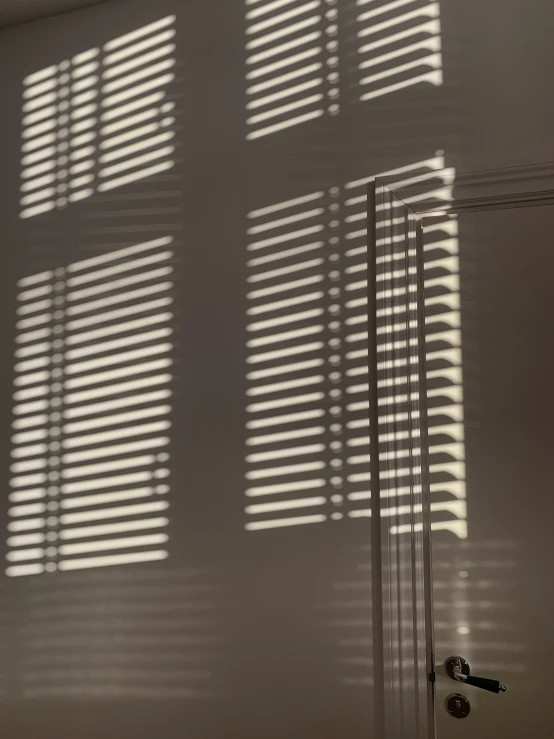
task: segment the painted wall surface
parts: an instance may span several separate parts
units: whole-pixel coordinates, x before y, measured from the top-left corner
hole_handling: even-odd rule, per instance
[[[31,563],[37,574],[15,569],[1,577],[0,726],[9,739],[191,737],[205,739],[368,737],[372,731],[371,588],[366,442],[367,392],[364,375],[364,184],[380,172],[416,173],[447,167],[461,172],[548,161],[553,144],[554,112],[549,86],[553,58],[550,37],[554,8],[545,2],[484,2],[238,1],[115,1],[0,33],[2,286],[0,432],[4,501],[0,514],[7,570]],[[77,505],[76,497],[113,495]],[[135,555],[111,567],[108,557]],[[54,99],[33,106],[33,100],[54,92]],[[53,132],[52,141],[21,147]],[[468,497],[467,522],[471,532],[473,509]],[[13,553],[38,548],[26,560]],[[43,117],[22,119],[53,106]],[[111,510],[146,504],[152,509]],[[146,431],[141,424],[167,423]],[[39,394],[16,396],[30,387]]]

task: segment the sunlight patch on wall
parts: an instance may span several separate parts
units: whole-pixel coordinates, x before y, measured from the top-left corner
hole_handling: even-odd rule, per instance
[[[462,538],[467,538],[464,427],[461,346],[460,291],[457,220],[447,216],[430,220],[426,227],[425,252],[426,329],[432,526],[432,530],[447,530]],[[345,308],[347,313],[346,323],[350,328],[346,340],[347,374],[351,382],[347,389],[350,401],[347,406],[349,439],[347,443],[353,453],[348,460],[349,501],[357,503],[370,500],[368,391],[367,340],[367,278],[366,189],[371,177],[346,184],[347,197],[345,201],[347,230],[345,255],[348,259]],[[437,179],[430,181],[430,189],[419,197],[429,200],[435,190],[441,198],[451,196],[452,187],[440,176],[454,174],[453,170],[445,170],[444,154],[439,153],[430,159],[385,173],[395,177],[397,189],[411,178],[437,172]],[[410,506],[389,507],[385,501],[393,494],[393,488],[387,489],[386,472],[382,482],[382,516],[396,518],[390,529],[393,534],[409,532],[411,524],[402,524],[402,516],[409,522]],[[407,320],[404,313],[390,316],[390,322],[380,329],[385,340],[393,327]],[[392,484],[402,471],[401,459],[406,458],[405,476],[409,477],[408,450],[397,451],[397,467]],[[348,512],[350,517],[370,516],[369,506]],[[408,500],[410,488],[407,482],[405,490],[394,488],[395,495],[406,494]],[[381,264],[382,278],[391,277]],[[391,386],[388,401],[397,390]],[[401,424],[407,420],[407,418],[395,418]],[[417,459],[419,450],[412,450]],[[406,197],[408,203],[414,198]]]
[[[247,529],[252,530],[370,515],[368,357],[366,189],[371,176],[344,185],[268,206],[249,213],[248,245],[247,436]],[[457,220],[447,217],[431,220],[426,227],[426,322],[431,456],[430,460],[433,530],[446,529],[463,539],[467,536]],[[438,172],[430,187],[445,194],[443,154],[383,174],[397,176],[397,185],[415,176]],[[393,495],[384,482],[383,516],[394,517],[391,533],[403,533],[402,516],[409,520],[409,507],[392,507],[385,502]],[[384,341],[393,326],[407,318],[393,314],[381,331]],[[337,247],[338,237],[329,235],[342,228],[343,244]],[[342,210],[337,202],[326,205],[333,196],[341,200]]]
[[[256,139],[318,118],[327,113],[335,116],[339,111],[338,40],[338,4],[336,0],[246,0],[247,104],[247,139]]]
[[[94,48],[27,76],[23,82],[22,160],[20,218],[30,218],[90,197],[97,191],[107,191],[166,171],[174,167],[174,103],[167,99],[167,87],[174,79],[175,55],[175,16],[169,16],[106,43],[102,49]]]
[[[443,80],[439,10],[439,3],[432,0],[393,0],[383,3],[372,0],[355,0],[359,13],[357,17],[358,63],[360,99],[366,101],[420,84],[441,85]]]
[[[253,519],[246,526],[251,530],[319,522],[327,519],[325,491],[327,487],[326,430],[323,424],[327,414],[327,386],[325,351],[327,327],[325,300],[326,280],[326,230],[327,200],[325,192],[319,191],[253,211],[249,215],[248,271],[247,410],[248,415],[247,496],[250,500],[245,512]]]
[[[113,251],[22,279],[18,282],[11,475],[6,575],[17,576],[158,560],[166,558],[170,429],[172,365],[172,237],[165,237]]]

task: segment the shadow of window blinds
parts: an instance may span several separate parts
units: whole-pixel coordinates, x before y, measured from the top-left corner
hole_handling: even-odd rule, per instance
[[[27,76],[23,82],[22,158],[20,218],[29,218],[92,196],[95,191],[104,192],[167,171],[173,167],[174,103],[167,100],[167,87],[175,78],[175,16],[168,16],[106,43],[102,48],[93,48]]]
[[[28,618],[17,629],[10,681],[5,692],[6,699],[11,701],[55,699],[70,701],[106,699],[160,701],[175,699],[191,702],[210,700],[211,705],[225,694],[225,671],[229,658],[229,623],[237,590],[237,573],[232,568],[201,565],[186,567],[163,562],[144,568],[106,568],[89,571],[85,579],[82,572],[64,573],[58,576],[28,578],[25,589]],[[6,626],[14,629],[13,621]]]
[[[6,574],[13,576],[158,560],[167,557],[168,453],[171,405],[173,268],[172,237],[165,237],[117,250],[19,280],[15,365],[9,535]]]
[[[301,3],[294,0],[246,0],[246,23],[247,139],[255,139],[283,130],[328,114],[335,115],[339,113],[338,33],[338,4],[336,0],[307,0]]]
[[[246,68],[246,111],[247,139],[257,139],[327,115],[337,115],[340,111],[340,66],[343,60],[347,62],[356,100],[366,101],[422,84],[437,86],[443,83],[439,3],[431,0],[350,0],[340,8],[337,0],[246,0],[245,26]]]
[[[439,3],[428,0],[394,0],[384,3],[377,0],[355,0],[359,13],[356,18],[358,47],[357,51],[360,94],[360,100],[367,101],[423,82],[436,86],[443,84]]]
[[[248,214],[247,381],[246,528],[251,531],[370,516],[367,296],[366,190],[370,177],[253,210]],[[433,530],[449,530],[461,538],[467,537],[465,478],[457,224],[456,218],[442,217],[428,220],[425,248],[426,320]],[[452,192],[440,173],[453,174],[452,170],[444,170],[444,156],[439,152],[432,158],[385,173],[398,176],[397,188],[412,177],[436,172],[424,197],[431,198],[434,190]],[[390,507],[383,503],[383,515],[396,517],[390,533],[403,533],[409,526],[409,507]],[[380,331],[384,339],[402,316],[392,318]],[[381,492],[385,500],[394,493],[385,489]],[[383,279],[391,275],[379,264]],[[402,495],[402,489],[395,488],[394,495]]]

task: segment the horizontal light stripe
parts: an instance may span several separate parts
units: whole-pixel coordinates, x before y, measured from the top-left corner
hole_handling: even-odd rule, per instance
[[[297,1],[295,0],[274,0],[271,2],[265,2],[259,7],[247,12],[246,19],[255,18],[268,13]],[[251,5],[260,2],[260,0],[246,0],[246,5]]]
[[[43,503],[32,503],[34,504],[16,506],[12,507],[8,511],[9,516],[15,518],[19,517],[23,517],[40,514],[46,512],[46,505]]]
[[[66,381],[66,388],[73,389],[125,378],[134,374],[139,374],[162,369],[166,369],[171,366],[172,360],[168,358],[158,360],[149,362],[141,362],[131,366],[90,375],[70,379]],[[153,353],[149,351],[141,350],[136,358],[142,358]]]
[[[131,484],[138,484],[152,481],[152,476],[150,470],[141,472],[82,481],[70,483],[64,483],[62,486],[62,493],[66,494],[81,493],[96,490]]]
[[[285,259],[312,251],[314,251],[324,247],[324,242],[319,241],[301,246],[275,252],[271,254],[249,260],[246,265],[250,268],[269,263]]]
[[[309,28],[321,22],[321,15],[315,15],[296,23],[290,24],[281,29],[269,33],[247,42],[246,47],[247,50],[255,49],[278,40],[302,30]]]
[[[57,85],[57,81],[55,78],[51,78],[44,81],[38,83],[32,86],[27,87],[23,92],[23,96],[25,100],[38,96],[55,89]]]
[[[253,381],[272,376],[292,373],[306,369],[315,368],[324,364],[324,360],[321,358],[316,358],[311,360],[285,365],[277,365],[266,369],[253,371],[247,374],[247,379]]]
[[[165,277],[173,271],[172,267],[168,266],[146,272],[114,280],[91,287],[69,292],[67,296],[69,301],[76,301],[106,292],[123,288],[143,282],[147,282],[161,277]]]
[[[43,558],[45,554],[44,549],[40,548],[36,548],[32,549],[25,549],[21,550],[9,551],[6,556],[6,559],[11,562],[15,562],[29,560],[34,560]]]
[[[32,346],[28,346],[22,347],[15,352],[15,356],[19,359],[23,359],[25,357],[31,357],[36,354],[45,354],[51,350],[52,346],[49,341],[46,341],[41,344],[33,344]]]
[[[12,422],[12,428],[15,429],[31,428],[35,426],[41,425],[45,425],[48,421],[48,416],[41,414],[27,418],[23,419],[18,419]]]
[[[38,500],[42,499],[46,497],[46,492],[45,488],[36,488],[32,489],[23,491],[13,492],[8,496],[10,502],[17,503],[22,503],[34,500]]]
[[[250,307],[247,311],[247,315],[257,315],[301,304],[317,300],[321,300],[324,296],[324,292],[316,292],[314,293],[310,293],[283,300],[272,302]]]
[[[44,543],[46,537],[44,533],[40,532],[41,533],[26,534],[8,537],[7,542],[8,546],[12,547],[27,546]]]
[[[49,78],[53,77],[57,75],[57,65],[52,65],[27,76],[23,80],[23,84],[27,87],[43,81]]]
[[[160,58],[173,53],[176,49],[175,44],[167,44],[157,48],[153,51],[141,55],[115,66],[109,66],[111,62],[107,62],[108,56],[104,61],[106,68],[103,73],[103,79],[108,80],[130,71],[136,68],[150,63]],[[176,32],[171,31],[165,33],[171,36]]]
[[[247,347],[254,348],[282,342],[313,335],[323,332],[324,328],[322,325],[316,325],[271,335],[249,340],[247,343]]]
[[[249,429],[256,429],[296,422],[304,420],[311,420],[315,418],[320,418],[326,415],[324,409],[314,409],[298,413],[288,414],[249,421],[245,426]]]
[[[169,437],[159,437],[140,441],[129,442],[125,444],[115,444],[111,446],[105,446],[98,449],[69,453],[62,456],[62,461],[67,464],[72,464],[82,462],[87,460],[120,455],[164,447],[169,444]]]
[[[149,65],[140,70],[126,75],[104,85],[102,89],[102,94],[110,94],[128,85],[133,85],[143,79],[163,72],[175,66],[177,60],[170,58],[153,65]]]
[[[261,128],[248,134],[246,138],[250,140],[257,139],[282,130],[313,120],[315,118],[320,118],[324,112],[322,109],[318,109],[293,118],[289,118],[289,119],[265,128]]]
[[[413,86],[420,82],[426,82],[438,86],[442,84],[443,78],[441,70],[437,70],[427,73],[396,83],[390,85],[386,87],[366,93],[360,96],[360,100],[365,101],[370,100],[383,95],[392,93],[410,86]]]
[[[103,178],[109,178],[126,170],[135,168],[159,158],[170,157],[176,148],[172,146],[167,146],[158,150],[126,160],[122,163],[106,167],[100,171],[99,176]]]
[[[308,394],[292,396],[287,398],[250,404],[246,410],[250,413],[254,413],[281,407],[285,407],[293,405],[302,404],[321,400],[325,397],[324,393],[318,392]]]
[[[165,261],[172,258],[174,252],[168,251],[162,251],[149,256],[135,259],[99,270],[88,272],[82,275],[77,275],[68,279],[67,283],[71,288],[94,281],[100,280],[117,275],[123,272],[139,269],[156,264],[161,261]],[[112,253],[112,258],[125,255]]]
[[[101,119],[103,123],[119,118],[123,119],[116,124],[112,124],[101,129],[101,135],[108,135],[117,130],[116,125],[120,128],[124,128],[139,122],[130,117],[129,113],[145,108],[151,105],[155,105],[163,100],[165,96],[165,92],[156,92],[123,105],[107,110],[102,113]],[[158,115],[158,109],[154,108],[155,115]]]
[[[80,79],[87,76],[92,74],[97,71],[99,67],[99,63],[96,61],[91,61],[91,62],[75,68],[72,71],[72,79]]]
[[[6,568],[6,575],[10,577],[27,576],[39,574],[43,573],[45,568],[43,564],[39,563],[24,565],[16,565]]]
[[[92,48],[78,54],[72,58],[73,65],[80,65],[90,61],[98,56],[100,52],[100,48]]]
[[[252,291],[247,294],[248,299],[252,300],[273,295],[277,293],[284,292],[306,286],[316,284],[323,281],[323,275],[315,275],[310,277],[279,284],[273,286]]]
[[[321,426],[308,428],[298,430],[257,436],[248,438],[246,442],[248,446],[254,446],[277,443],[277,442],[303,438],[320,435],[325,433],[325,427]]]
[[[319,489],[317,488],[325,487],[326,483],[324,479],[313,479],[311,480],[298,481],[253,487],[246,490],[246,495],[249,497],[256,497],[268,495],[280,494],[290,492],[296,492],[302,490]]]
[[[282,99],[293,96],[305,91],[319,87],[323,84],[324,80],[320,77],[318,77],[287,88],[278,92],[272,93],[268,95],[251,100],[246,106],[247,110],[254,110],[258,108],[263,107]]]
[[[94,495],[89,495],[64,498],[61,502],[61,506],[62,510],[69,510],[77,508],[88,507],[108,504],[130,500],[137,500],[142,498],[151,497],[154,495],[152,488],[146,487],[134,489],[116,492],[112,492]]]
[[[262,92],[285,83],[320,71],[323,67],[322,62],[315,62],[290,72],[273,77],[253,85],[246,90],[248,95],[256,95]],[[303,54],[298,55],[298,57],[312,57],[318,54],[320,50],[310,50]],[[247,75],[247,79],[260,76],[260,68],[253,74]],[[278,66],[276,67],[289,66],[293,62],[289,56],[287,66],[280,63],[271,66]]]
[[[246,530],[259,530],[272,528],[276,528],[308,524],[322,522],[327,520],[327,516],[320,514],[308,516],[295,517],[265,521],[250,522],[245,525]]]
[[[116,566],[126,564],[165,560],[168,556],[168,552],[161,550],[159,551],[148,551],[125,554],[112,555],[100,557],[93,557],[82,559],[62,560],[58,565],[60,570],[67,571],[108,566]]]
[[[140,547],[166,543],[169,540],[167,534],[155,534],[149,535],[123,538],[92,542],[87,542],[72,544],[62,544],[59,548],[59,552],[61,556],[72,556],[72,555],[117,549]]]
[[[150,404],[165,400],[171,397],[171,392],[168,390],[164,390],[132,396],[115,400],[114,399],[99,403],[92,404],[87,406],[78,405],[73,408],[66,408],[64,411],[64,419],[69,420],[90,416],[100,413]],[[169,422],[165,421],[160,423],[166,428],[170,426]],[[140,431],[133,432],[131,428],[126,430],[131,434],[137,435]],[[115,434],[114,438],[120,438],[122,435],[115,432],[108,432]]]
[[[325,312],[321,307],[293,314],[289,314],[278,318],[269,319],[246,325],[248,331],[258,331],[277,326],[302,321],[320,316]]]
[[[86,90],[97,85],[99,81],[99,77],[93,74],[81,79],[76,81],[72,84],[71,89],[73,93],[78,93],[84,90]]]
[[[370,35],[379,33],[383,30],[389,30],[392,26],[401,24],[413,19],[421,18],[421,16],[427,16],[431,18],[435,18],[439,16],[439,3],[433,2],[415,10],[396,16],[389,20],[374,24],[370,24],[366,27],[359,30],[357,35],[360,39]],[[363,46],[361,50],[366,50],[366,49]]]
[[[266,121],[270,119],[313,104],[320,103],[324,98],[323,94],[315,94],[297,101],[289,103],[249,117],[246,121],[247,125],[254,125]],[[285,127],[283,123],[277,125],[280,127]],[[308,115],[313,117],[313,112]],[[291,119],[288,120],[289,124]]]
[[[20,205],[31,205],[39,201],[48,199],[48,202],[36,207],[42,208],[43,205],[48,206],[48,210],[52,210],[49,206],[53,203],[51,199],[56,196],[56,189],[53,187],[49,187],[45,189],[26,195],[19,201]],[[23,212],[29,217],[29,213],[33,210],[31,208]]]
[[[296,48],[307,45],[320,39],[322,35],[320,31],[316,31],[286,42],[269,48],[265,50],[249,56],[246,60],[246,65],[254,65],[266,60],[282,54]]]
[[[99,160],[101,164],[104,164],[123,159],[146,149],[156,147],[173,139],[176,134],[172,131],[168,131],[134,143],[126,147],[122,147],[118,148],[113,151],[101,155]],[[158,125],[153,125],[154,130],[158,130]]]
[[[321,461],[314,462],[283,466],[257,470],[253,470],[246,473],[246,479],[251,480],[262,479],[272,477],[278,477],[284,475],[292,475],[310,471],[321,470],[325,468],[326,464]]]
[[[93,370],[120,364],[135,359],[139,362],[153,356],[169,352],[173,346],[169,343],[159,343],[132,351],[125,352],[121,351],[104,357],[73,363],[73,359],[78,359],[87,355],[96,353],[96,349],[102,346],[96,344],[92,351],[84,350],[71,350],[66,353],[66,358],[72,362],[66,365],[66,374],[74,374],[89,370]],[[95,375],[86,375],[88,376],[67,381],[66,387],[77,387],[100,382],[99,376]],[[119,339],[112,342],[106,342],[103,346],[107,349],[122,349],[133,343],[130,339]],[[164,329],[144,336],[146,341],[149,338],[160,338],[169,337],[171,329]],[[143,371],[142,364],[137,364],[128,368],[127,374],[132,375]],[[114,379],[121,376],[121,371],[113,370],[111,374],[103,374],[106,379]],[[138,343],[137,339],[134,344]],[[167,366],[167,364],[159,366]]]
[[[95,418],[85,421],[69,423],[64,426],[64,434],[69,434],[78,433],[84,430],[95,428],[106,428],[112,425],[121,424],[167,414],[171,412],[171,406],[167,405],[160,405],[162,406],[150,407],[134,411]]]
[[[245,512],[250,515],[255,515],[278,511],[301,508],[317,506],[326,504],[327,500],[324,496],[317,496],[319,497],[305,498],[301,499],[268,503],[250,505],[245,508]]]
[[[85,465],[62,469],[62,479],[69,480],[79,477],[84,477],[100,475],[106,473],[133,468],[148,467],[154,465],[156,459],[154,455],[143,455],[136,457],[122,460],[118,460],[107,462],[105,461],[97,464]]]
[[[18,447],[12,450],[11,455],[14,459],[38,455],[39,454],[46,454],[48,447],[46,444],[36,444],[28,446]]]
[[[59,536],[63,540],[69,540],[77,538],[88,538],[94,536],[107,535],[129,531],[135,531],[153,528],[159,528],[167,526],[169,522],[166,517],[143,519],[111,524],[107,524],[76,528],[62,529]],[[66,519],[86,521],[91,520],[98,520],[135,515],[133,512],[123,513],[119,515],[109,515],[110,511],[123,510],[135,508],[146,508],[150,506],[153,511],[167,509],[168,505],[166,501],[159,501],[155,503],[147,503],[134,506],[121,507],[121,509],[105,509],[98,511],[91,511],[86,519],[88,514],[84,512],[80,514],[76,513],[62,514],[61,518],[62,522]]]
[[[172,289],[174,283],[168,282],[142,287],[141,289],[130,291],[126,291],[118,295],[104,298],[75,305],[66,306],[66,315],[73,316],[104,309],[122,302],[128,302]],[[94,315],[85,320],[103,320],[102,316],[97,317]]]
[[[321,0],[311,0],[311,1],[287,11],[276,15],[274,15],[269,18],[247,26],[246,31],[246,35],[253,35],[273,26],[289,21],[289,20],[305,13],[316,9],[321,6]]]
[[[300,378],[283,382],[249,388],[246,393],[248,397],[254,397],[266,394],[274,393],[301,387],[306,387],[312,385],[321,383],[325,381],[325,376],[320,375],[304,378]]]
[[[69,393],[65,396],[65,400],[66,406],[76,403],[80,403],[111,395],[121,394],[171,382],[173,376],[166,373],[155,376],[143,378],[84,391]],[[167,390],[149,392],[116,400],[116,404],[122,401],[125,404],[138,404],[169,397],[171,391]],[[66,417],[70,418],[76,415],[87,415],[87,406],[72,409],[70,408],[66,409]]]
[[[27,152],[34,151],[43,147],[51,145],[56,143],[56,134],[50,133],[45,135],[27,142],[23,144],[21,148],[22,152]],[[20,189],[24,189],[23,187]]]
[[[107,108],[118,105],[132,98],[137,97],[160,87],[165,87],[174,80],[175,76],[173,73],[168,73],[121,92],[105,97],[102,101],[102,107]],[[104,115],[102,120],[105,120]]]
[[[117,352],[129,346],[136,346],[142,343],[157,341],[170,337],[172,333],[172,329],[166,326],[165,328],[143,333],[138,332],[130,336],[118,338],[110,341],[105,341],[93,344],[88,346],[75,348],[67,351],[65,356],[68,361],[78,360],[87,357],[106,352]],[[161,344],[159,350],[155,350],[156,346],[145,350],[144,356],[161,353],[168,349],[168,344]],[[119,354],[113,354],[109,361],[102,361],[102,364],[97,366],[105,366],[120,362]],[[165,321],[168,319],[161,319]]]
[[[142,27],[134,31],[119,37],[109,42],[104,45],[104,51],[112,51],[153,33],[161,29],[171,25],[176,21],[176,15],[169,15],[160,20]]]
[[[262,452],[248,455],[246,458],[247,463],[252,464],[273,459],[278,459],[320,453],[325,451],[325,446],[322,444],[313,444],[297,447],[290,447],[274,451]]]
[[[174,166],[174,162],[170,160],[138,171],[131,174],[101,183],[98,187],[99,192],[105,192],[140,180],[169,170]]]
[[[43,528],[46,524],[45,518],[35,518],[33,519],[29,519],[17,521],[13,521],[9,523],[7,527],[10,532],[16,532],[34,530]]]

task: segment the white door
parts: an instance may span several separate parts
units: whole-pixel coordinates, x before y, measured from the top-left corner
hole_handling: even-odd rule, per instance
[[[435,702],[437,739],[493,739],[554,738],[554,701],[552,694],[554,670],[554,632],[551,615],[554,606],[553,541],[554,505],[554,205],[458,214],[462,374],[465,451],[464,493],[467,504],[467,524],[446,532],[437,520],[433,526],[434,637],[436,669]],[[469,663],[471,675],[497,680],[506,686],[506,692],[497,694],[450,679],[441,666],[449,656],[461,656]],[[454,718],[444,704],[453,693],[462,697],[450,701],[456,712],[470,712],[465,718]],[[436,438],[437,446],[453,440]],[[433,453],[433,426],[431,421],[430,438]],[[440,495],[440,484],[431,495]]]

